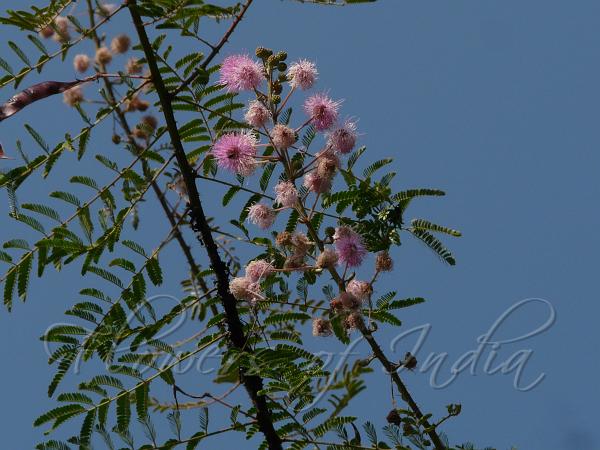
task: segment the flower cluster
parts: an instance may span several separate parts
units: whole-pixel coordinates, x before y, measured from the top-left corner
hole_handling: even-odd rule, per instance
[[[277,271],[284,273],[299,271],[330,272],[339,285],[339,294],[330,301],[329,315],[339,317],[345,330],[359,329],[363,326],[362,311],[372,295],[373,283],[355,279],[353,274],[346,277],[348,269],[357,268],[363,263],[368,252],[362,236],[349,225],[340,225],[324,238],[320,238],[312,223],[318,213],[315,209],[320,197],[329,193],[342,164],[341,158],[355,148],[358,136],[356,121],[349,119],[340,122],[340,109],[343,101],[333,99],[325,92],[314,93],[299,101],[306,116],[298,126],[291,125],[291,109],[283,113],[294,93],[311,89],[317,81],[318,73],[315,63],[302,59],[287,66],[285,52],[276,53],[263,47],[256,50],[256,60],[245,54],[228,56],[221,63],[218,83],[229,93],[238,94],[246,91],[252,94],[244,115],[245,126],[238,131],[225,131],[215,138],[210,153],[218,168],[241,177],[249,177],[265,164],[270,164],[269,176],[277,166],[281,168],[279,180],[274,187],[274,198],[265,194],[262,199],[248,206],[246,220],[264,230],[272,228],[281,212],[289,210],[307,227],[307,233],[296,231],[283,231],[276,234],[277,269],[270,263],[262,259],[254,260],[246,267],[245,276],[231,280],[230,290],[236,299],[254,303],[264,298],[261,288],[262,280]],[[330,318],[315,317],[312,329],[314,336],[330,336],[333,328]],[[303,133],[322,137],[323,146],[312,155],[302,144],[307,140],[298,138]],[[381,253],[376,258],[376,274],[391,269],[391,260],[387,254]],[[308,198],[312,195],[314,199],[310,207]],[[286,84],[289,91],[284,95]]]

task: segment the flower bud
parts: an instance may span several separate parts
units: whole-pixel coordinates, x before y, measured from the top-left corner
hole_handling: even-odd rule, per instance
[[[385,272],[393,270],[393,261],[388,252],[386,251],[380,251],[376,256],[375,263],[375,267],[376,271],[381,272]]]
[[[287,69],[287,64],[283,62],[279,62],[278,66],[277,67],[280,72],[285,72]]]
[[[111,44],[111,51],[118,54],[122,54],[128,51],[131,42],[129,37],[125,34],[120,34],[112,39]]]
[[[400,415],[396,409],[392,409],[389,413],[386,418],[387,422],[398,426],[400,425],[402,420]]]
[[[256,56],[264,60],[264,59],[268,58],[273,54],[272,50],[270,50],[264,47],[257,47],[256,51],[255,52]]]
[[[112,54],[108,48],[106,47],[101,47],[96,50],[95,61],[99,64],[104,65],[109,64],[112,60]]]

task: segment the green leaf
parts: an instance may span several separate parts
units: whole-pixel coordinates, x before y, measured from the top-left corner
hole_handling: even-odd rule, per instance
[[[159,264],[158,259],[156,255],[148,260],[146,266],[146,270],[151,281],[155,286],[161,285],[163,281],[162,271]]]
[[[21,300],[25,301],[32,267],[33,259],[33,255],[34,254],[30,253],[25,256],[20,264],[19,264],[17,292]]]
[[[462,232],[447,227],[435,224],[424,219],[413,219],[411,222],[411,226],[415,229],[427,230],[444,233],[456,237],[460,237]]]
[[[116,408],[117,424],[118,430],[122,432],[127,430],[129,426],[131,415],[131,408],[130,401],[128,393],[121,393],[117,400],[116,404]]]
[[[456,262],[450,251],[446,249],[442,243],[435,237],[425,230],[415,229],[410,231],[413,235],[423,242],[439,256],[442,260],[446,262],[450,265],[455,265]]]
[[[145,420],[148,416],[148,395],[149,385],[146,383],[142,383],[137,387],[135,391],[136,397],[136,410],[139,420]]]

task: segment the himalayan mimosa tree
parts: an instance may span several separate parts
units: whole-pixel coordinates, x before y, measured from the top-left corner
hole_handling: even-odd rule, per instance
[[[30,117],[21,137],[38,143],[39,152],[25,151],[21,141],[4,145],[2,167],[0,185],[8,191],[11,218],[36,239],[9,237],[1,252],[4,305],[11,312],[17,299],[26,300],[31,279],[55,271],[76,270],[86,285],[68,305],[66,323],[51,326],[43,335],[54,371],[47,391],[57,406],[31,419],[52,434],[37,449],[105,448],[118,449],[224,448],[219,442],[227,432],[249,441],[244,448],[442,449],[474,447],[449,443],[442,425],[462,410],[460,404],[420,405],[404,381],[403,372],[419,365],[414,355],[388,355],[378,335],[383,327],[401,327],[402,309],[423,303],[423,298],[402,298],[401,292],[378,293],[377,283],[400,269],[395,256],[404,237],[418,239],[450,266],[456,262],[438,236],[461,236],[457,230],[420,218],[409,218],[411,203],[424,196],[444,196],[444,191],[429,188],[393,189],[394,172],[383,173],[394,161],[371,157],[356,118],[361,111],[345,111],[343,102],[329,94],[336,86],[319,86],[319,69],[309,54],[289,55],[272,43],[255,43],[255,55],[228,51],[227,43],[252,6],[252,0],[220,6],[199,0],[129,0],[116,4],[102,4],[94,0],[50,0],[46,5],[7,11],[0,23],[23,33],[24,39],[7,42],[11,55],[0,60],[2,94],[9,99],[0,108],[1,127],[27,118],[35,102],[52,102],[56,108],[74,108],[81,116],[81,124],[59,122],[65,139],[49,145]],[[369,390],[365,375],[391,386],[388,395],[376,400],[383,408],[377,417],[357,417],[343,414],[360,393]],[[334,371],[316,351],[339,342],[345,346],[360,337],[361,351]],[[152,300],[169,284],[164,272],[177,273],[180,293],[169,309]],[[217,370],[208,375],[180,369],[210,350],[217,355]],[[68,64],[80,76],[52,82],[43,75],[50,64]],[[217,20],[223,34],[215,43],[202,33],[204,22]],[[42,177],[50,194],[31,196],[26,187],[34,177]],[[199,51],[176,56],[176,42],[188,38]],[[371,1],[312,1],[331,7]],[[149,211],[163,216],[164,224],[144,222]],[[113,148],[94,145],[108,131]],[[76,167],[90,160],[90,172]],[[214,197],[223,198],[216,209]]]

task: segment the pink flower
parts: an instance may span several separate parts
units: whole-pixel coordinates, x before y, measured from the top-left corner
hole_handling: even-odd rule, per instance
[[[360,300],[362,301],[366,300],[372,291],[371,286],[368,282],[355,280],[353,279],[348,283],[346,287],[346,291],[350,293]]]
[[[311,191],[317,193],[323,193],[327,192],[331,189],[332,183],[331,178],[327,177],[320,176],[316,171],[312,171],[305,175],[303,182],[304,186]]]
[[[292,207],[296,204],[298,197],[298,192],[293,183],[286,181],[277,184],[274,189],[276,193],[276,202],[280,204],[284,207]]]
[[[251,125],[256,128],[261,128],[267,124],[271,117],[269,111],[263,104],[256,100],[250,101],[250,103],[244,117],[245,121]]]
[[[238,92],[246,90],[253,90],[259,86],[263,77],[263,73],[261,65],[257,62],[253,60],[247,55],[232,55],[225,58],[220,69],[220,77],[219,84],[226,86],[227,92]]]
[[[283,124],[276,124],[271,131],[270,134],[271,139],[274,145],[277,149],[284,150],[288,148],[294,144],[296,140],[296,136],[294,130]]]
[[[266,261],[261,259],[257,259],[248,263],[245,270],[247,279],[248,278],[253,282],[257,282],[261,279],[266,277],[273,273],[275,269],[270,263]]]
[[[270,227],[274,222],[276,217],[274,211],[270,208],[263,204],[258,203],[253,205],[249,208],[248,221],[258,226],[262,229],[266,229]]]
[[[345,154],[349,153],[354,147],[357,140],[356,125],[357,124],[347,119],[342,127],[337,128],[328,135],[328,144],[335,150]]]
[[[305,111],[309,117],[311,117],[313,125],[314,125],[317,131],[323,131],[331,128],[338,118],[338,110],[341,102],[331,100],[326,94],[315,94],[307,99],[304,104]]]
[[[318,72],[314,63],[304,59],[301,59],[290,66],[287,73],[290,85],[294,88],[301,88],[302,90],[306,90],[312,87],[317,78]]]
[[[250,301],[256,298],[256,294],[260,294],[258,285],[252,282],[253,281],[246,277],[236,277],[231,280],[229,285],[229,289],[233,296],[238,300],[246,300]]]
[[[255,168],[256,145],[257,141],[254,135],[249,132],[243,132],[239,133],[227,133],[220,137],[214,145],[211,152],[216,159],[219,167],[246,176],[251,175]]]
[[[343,264],[347,264],[350,267],[355,267],[360,265],[367,253],[367,251],[360,235],[348,227],[337,227],[334,236],[334,240],[339,262]]]

